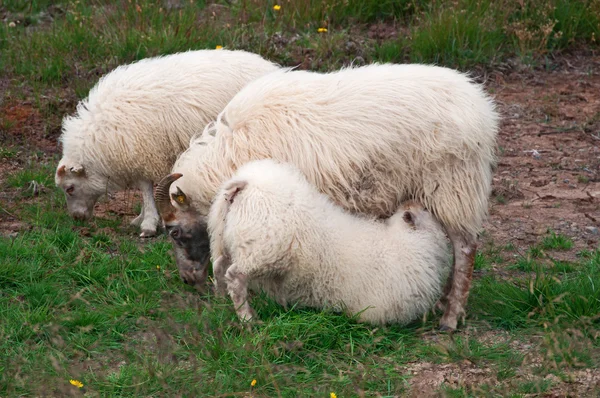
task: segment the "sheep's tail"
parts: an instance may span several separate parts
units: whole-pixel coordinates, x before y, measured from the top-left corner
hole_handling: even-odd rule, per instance
[[[211,254],[213,261],[217,259],[222,255],[226,254],[225,251],[223,235],[227,221],[227,216],[231,205],[234,201],[237,195],[247,187],[248,183],[246,180],[240,180],[232,179],[224,184],[222,188],[213,201],[209,215],[208,222],[208,231],[210,235],[211,247]]]

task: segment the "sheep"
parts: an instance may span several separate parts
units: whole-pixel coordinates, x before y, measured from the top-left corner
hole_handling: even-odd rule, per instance
[[[437,306],[445,312],[439,322],[442,330],[455,330],[459,320],[464,321],[477,244],[477,236],[487,215],[492,176],[496,161],[496,141],[499,119],[493,100],[467,75],[448,68],[417,64],[373,64],[362,67],[352,67],[326,74],[304,71],[279,70],[253,81],[238,93],[202,134],[209,142],[188,149],[175,164],[171,172],[183,174],[177,181],[164,179],[163,194],[157,201],[167,231],[178,236],[189,235],[190,225],[197,231],[205,229],[211,202],[223,182],[229,179],[240,166],[250,161],[269,158],[294,164],[321,192],[327,194],[336,204],[353,213],[383,218],[390,217],[402,202],[410,200],[423,204],[443,225],[452,243],[454,257],[452,271]],[[179,249],[199,271],[209,264],[196,264],[202,259],[190,255],[193,248],[206,247],[206,232],[203,237],[189,238],[190,245],[181,244]],[[202,283],[202,273],[195,273],[196,284]]]
[[[131,186],[141,189],[143,200],[142,213],[132,221],[132,225],[141,226],[141,237],[154,236],[161,221],[153,198],[153,183],[169,172],[178,154],[187,148],[191,136],[216,117],[231,98],[248,82],[279,67],[255,54],[242,51],[212,50],[198,50],[145,59],[131,64],[120,66],[101,78],[85,99],[79,102],[75,115],[64,117],[60,141],[63,146],[63,156],[58,165],[55,176],[56,185],[65,191],[68,211],[76,219],[91,219],[96,201],[104,192],[120,190]]]
[[[255,314],[248,301],[248,289],[266,292],[282,305],[294,304],[299,307],[330,308],[352,315],[358,314],[358,321],[379,325],[389,323],[406,324],[427,312],[439,297],[443,278],[449,266],[449,252],[444,230],[434,217],[416,202],[405,203],[385,222],[353,215],[332,202],[330,198],[312,186],[295,166],[267,159],[250,162],[239,168],[234,177],[224,184],[213,202],[208,218],[208,227],[215,282],[218,293],[228,290],[240,319],[249,321]]]

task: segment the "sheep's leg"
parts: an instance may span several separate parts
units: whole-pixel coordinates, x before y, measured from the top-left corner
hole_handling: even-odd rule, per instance
[[[440,323],[441,330],[455,330],[458,324],[459,319],[464,323],[466,305],[470,289],[477,246],[476,237],[460,232],[453,230],[449,230],[449,236],[453,244],[454,254],[454,259],[452,272],[447,285],[444,290],[444,296],[439,304],[445,304],[445,310]]]
[[[225,280],[227,284],[227,288],[230,296],[234,304],[238,317],[243,321],[250,321],[254,315],[254,311],[250,306],[248,300],[248,275],[245,274],[238,270],[237,264],[232,264],[227,270],[225,274]]]
[[[143,219],[141,223],[141,231],[140,237],[150,237],[155,236],[160,221],[160,217],[157,210],[153,195],[153,183],[150,181],[143,181],[139,183],[139,188],[141,189],[143,201],[143,210],[142,208]]]
[[[226,255],[221,255],[216,260],[213,265],[213,271],[215,286],[215,291],[217,295],[221,296],[225,296],[227,292],[226,273],[231,264],[230,260]]]
[[[139,227],[141,224],[143,220],[144,216],[144,208],[142,205],[142,209],[139,215],[133,219],[130,223],[130,225],[137,227]]]

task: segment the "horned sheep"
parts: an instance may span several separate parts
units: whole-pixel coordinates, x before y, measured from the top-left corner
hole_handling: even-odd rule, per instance
[[[495,155],[499,119],[494,103],[481,86],[464,74],[448,68],[417,64],[375,64],[362,67],[352,67],[326,74],[304,71],[280,70],[251,82],[234,97],[198,140],[206,140],[203,145],[193,145],[179,157],[171,172],[184,175],[176,181],[173,173],[158,184],[164,194],[157,201],[165,226],[177,242],[179,236],[187,236],[189,244],[178,242],[179,258],[184,258],[198,270],[192,283],[197,285],[203,282],[208,255],[191,255],[207,248],[206,219],[213,199],[222,183],[232,177],[236,170],[249,161],[270,158],[295,165],[318,190],[326,194],[338,205],[350,212],[383,218],[390,217],[402,202],[412,200],[422,204],[442,223],[452,242],[454,259],[451,275],[438,304],[445,311],[440,323],[442,329],[453,330],[465,315],[465,308],[470,287],[478,234],[487,215]]]
[[[265,291],[280,304],[334,309],[352,315],[358,314],[358,320],[373,324],[408,323],[428,311],[440,296],[442,280],[448,269],[449,254],[446,236],[442,227],[433,216],[417,203],[405,203],[385,222],[353,215],[339,207],[307,181],[297,168],[268,159],[250,162],[241,167],[233,177],[223,185],[210,210],[208,225],[216,286],[219,293],[228,290],[240,319],[249,320],[255,315],[249,303],[248,290]]]
[[[143,236],[153,236],[161,221],[153,198],[153,182],[157,182],[169,172],[179,154],[188,147],[191,136],[215,118],[233,96],[248,82],[279,68],[274,64],[250,52],[219,50],[198,50],[145,59],[131,64],[120,66],[101,78],[86,98],[79,103],[75,116],[66,116],[63,121],[63,132],[60,139],[63,147],[63,156],[58,165],[55,177],[56,184],[65,191],[68,211],[76,219],[91,219],[96,201],[104,192],[121,190],[131,186],[140,188],[143,199],[143,207],[140,215],[131,222],[141,228]]]

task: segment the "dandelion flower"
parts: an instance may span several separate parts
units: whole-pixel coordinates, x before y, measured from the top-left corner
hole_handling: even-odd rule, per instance
[[[337,398],[337,395],[333,392],[330,393],[330,398]]]
[[[75,386],[79,388],[82,388],[84,386],[83,383],[78,380],[70,379],[69,381],[71,385]]]
[[[15,22],[12,21],[7,25],[12,28],[16,26]]]
[[[218,45],[214,48],[218,50],[223,48],[223,46],[219,45]],[[178,199],[179,201],[179,198]]]
[[[156,265],[156,269],[159,270],[160,270],[160,265]]]
[[[318,28],[318,33],[324,33],[328,31],[327,28]]]
[[[281,7],[280,5],[274,5],[273,8],[273,10],[278,11],[282,8]]]
[[[256,379],[253,379],[251,383],[251,386],[254,387],[256,385],[257,381]]]

